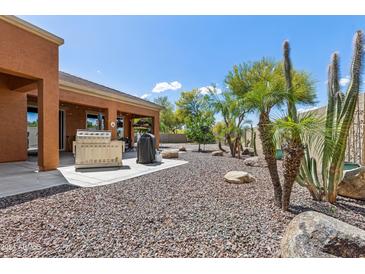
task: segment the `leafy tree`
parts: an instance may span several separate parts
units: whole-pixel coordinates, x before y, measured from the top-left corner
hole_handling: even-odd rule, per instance
[[[222,121],[216,122],[213,128],[213,133],[215,137],[218,142],[218,146],[221,151],[226,152],[228,152],[222,147],[222,143],[225,139],[226,132],[225,123]]]
[[[176,102],[178,115],[183,119],[186,126],[186,133],[188,138],[199,144],[199,151],[201,151],[201,144],[209,143],[214,141],[214,136],[212,132],[212,128],[214,123],[214,112],[210,110],[209,103],[207,97],[202,95],[197,89],[190,91],[182,92],[178,101]]]
[[[179,128],[180,130],[182,126],[182,122],[179,115],[177,115],[174,109],[174,105],[169,101],[167,96],[162,96],[162,97],[155,98],[154,103],[161,105],[163,109],[160,114],[160,131],[163,133],[176,133]]]
[[[224,126],[221,130],[229,146],[232,157],[236,156],[237,151],[239,151],[241,147],[241,138],[244,132],[243,128],[245,115],[249,112],[249,110],[244,102],[241,97],[236,96],[232,91],[228,90],[220,94],[214,88],[210,90],[210,97],[209,95],[210,104],[214,110],[222,115],[223,119]],[[238,157],[240,157],[240,153],[238,153]]]
[[[256,110],[259,114],[259,121],[258,126],[263,149],[264,156],[267,163],[274,190],[275,202],[277,206],[281,207],[282,203],[282,190],[277,168],[277,162],[275,156],[276,147],[273,136],[273,124],[270,118],[271,111],[275,107],[279,107],[283,106],[288,95],[286,88],[282,64],[265,58],[253,63],[246,63],[234,67],[228,75],[226,79],[226,83],[231,90],[238,96],[244,99],[245,103],[251,109]],[[293,80],[293,94],[292,98],[293,102],[306,104],[313,103],[315,96],[313,89],[313,83],[307,73],[292,70]]]

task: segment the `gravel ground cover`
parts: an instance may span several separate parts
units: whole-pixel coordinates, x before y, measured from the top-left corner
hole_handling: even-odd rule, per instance
[[[273,206],[272,191],[266,168],[254,167],[246,167],[241,160],[228,157],[214,157],[207,153],[200,153],[189,151],[180,155],[188,164],[154,173],[111,185],[92,188],[79,188],[56,194],[0,209],[0,257],[274,257],[278,255],[280,241],[286,226],[297,213],[307,210],[317,210],[336,217],[365,230],[365,203],[348,199],[340,198],[337,207],[322,203],[313,202],[305,189],[296,186],[293,193],[291,212],[285,213]],[[224,182],[223,177],[229,170],[244,170],[253,174],[257,179],[255,183],[240,185],[228,184]]]

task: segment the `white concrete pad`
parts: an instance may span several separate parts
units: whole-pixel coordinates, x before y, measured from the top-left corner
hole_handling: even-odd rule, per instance
[[[79,169],[75,170],[75,165],[67,166],[58,168],[58,169],[64,177],[70,184],[75,185],[81,187],[91,187],[105,185],[123,181],[128,179],[155,172],[157,171],[174,167],[188,163],[187,161],[171,159],[163,159],[162,163],[146,164],[148,165],[138,164],[136,162],[136,158],[123,159],[123,166],[120,168],[103,168],[83,169]]]

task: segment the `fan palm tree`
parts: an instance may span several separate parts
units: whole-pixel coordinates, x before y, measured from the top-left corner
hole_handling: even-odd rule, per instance
[[[288,93],[285,86],[285,78],[283,72],[283,64],[264,58],[258,62],[247,64],[237,67],[227,76],[226,82],[228,85],[232,84],[232,90],[243,97],[249,108],[256,110],[259,114],[259,118],[258,127],[262,144],[263,153],[268,166],[269,172],[273,186],[274,192],[275,203],[278,207],[282,207],[282,189],[277,168],[277,161],[275,157],[276,145],[273,138],[274,130],[273,124],[270,118],[270,115],[273,108],[282,106],[288,97]],[[292,97],[293,102],[305,104],[310,104],[314,102],[315,96],[313,87],[313,83],[310,79],[309,75],[303,72],[293,71],[293,79],[294,93]]]
[[[259,118],[258,127],[262,144],[263,152],[265,159],[267,163],[274,191],[275,204],[279,207],[281,207],[282,190],[277,168],[277,161],[275,157],[275,145],[273,141],[272,126],[270,119],[270,113],[273,107],[282,104],[283,100],[284,100],[283,83],[277,63],[263,58],[261,61],[255,63],[250,67],[242,67],[241,73],[243,81],[247,81],[247,89],[250,91],[245,95],[245,99],[248,105],[259,112]]]

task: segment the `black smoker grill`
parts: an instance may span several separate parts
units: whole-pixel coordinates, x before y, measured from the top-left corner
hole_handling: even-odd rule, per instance
[[[139,139],[137,143],[137,163],[142,164],[146,164],[153,163],[155,159],[156,150],[155,147],[156,147],[156,143],[155,136],[151,134],[148,133],[144,133]]]

